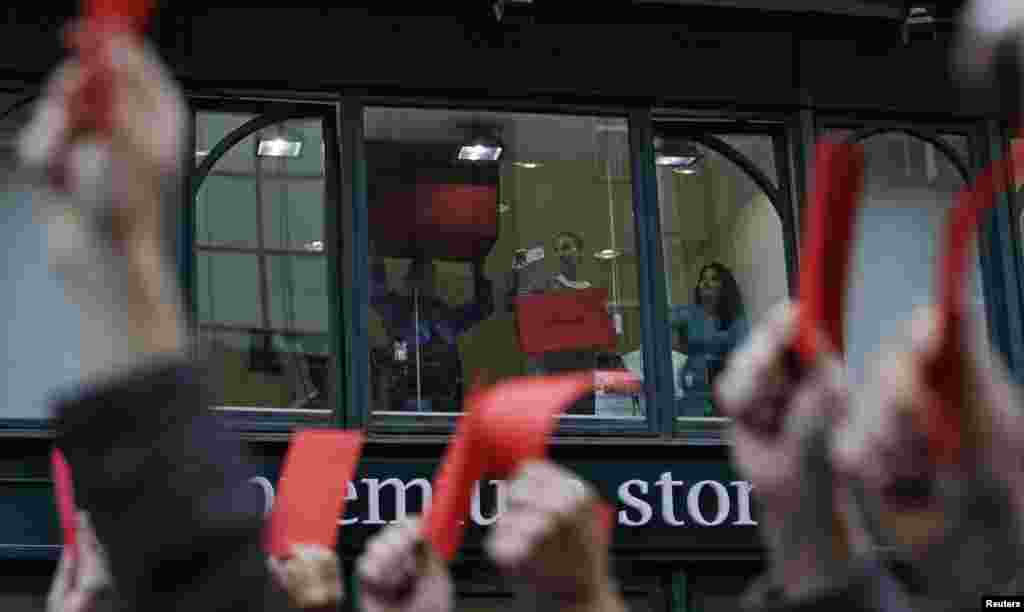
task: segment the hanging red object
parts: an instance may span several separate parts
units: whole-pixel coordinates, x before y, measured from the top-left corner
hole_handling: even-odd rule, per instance
[[[548,441],[557,423],[557,418],[567,407],[594,388],[595,378],[592,372],[567,375],[528,377],[506,381],[486,389],[473,391],[466,399],[466,410],[459,423],[455,436],[447,451],[434,483],[432,503],[425,519],[425,538],[442,558],[451,561],[461,544],[470,507],[474,483],[489,474],[503,479],[512,476],[524,462],[545,458]],[[638,384],[635,375],[625,371],[605,371],[603,375],[609,385],[631,389]],[[611,529],[614,515],[612,508],[604,504],[598,510],[598,517],[606,529]]]
[[[358,463],[364,439],[360,431],[313,429],[298,432],[294,435],[284,462],[273,509],[266,528],[266,547],[269,554],[279,558],[288,558],[293,544],[319,545],[332,550],[337,544],[339,521],[344,512],[348,483],[352,480]]]
[[[65,551],[72,557],[77,555],[77,515],[71,471],[64,455],[57,447],[51,451],[51,474],[53,479],[55,496],[59,522],[62,534]]]

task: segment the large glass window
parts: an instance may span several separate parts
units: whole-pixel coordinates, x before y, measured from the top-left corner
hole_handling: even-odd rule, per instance
[[[712,387],[732,351],[744,341],[752,325],[789,293],[786,244],[780,207],[788,205],[777,188],[774,137],[756,134],[683,136],[667,133],[657,136],[654,144],[669,313],[669,321],[676,416],[682,424],[719,415],[712,399]]]
[[[935,303],[936,260],[947,213],[956,201],[956,195],[966,184],[968,140],[965,136],[956,134],[927,135],[945,146],[941,147],[917,134],[895,131],[858,133],[852,130],[834,129],[825,134],[829,139],[857,140],[864,146],[866,157],[865,189],[858,225],[847,305],[847,362],[854,382],[862,382],[883,342],[906,336],[906,326],[916,307]],[[975,247],[972,253],[974,265],[965,296],[980,329],[985,330],[985,316],[979,258]]]
[[[325,228],[326,190],[324,127],[322,118],[263,121],[255,115],[200,111],[196,117],[196,163],[202,180],[195,194],[195,296],[199,333],[204,351],[215,366],[218,405],[228,408],[262,408],[329,411],[329,329],[327,237]],[[238,141],[224,151],[217,148],[226,137]]]
[[[487,383],[514,376],[607,368],[638,369],[641,346],[637,270],[627,124],[624,119],[578,116],[502,113],[377,107],[364,111],[371,244],[370,349],[372,407],[376,416],[459,412],[466,390],[477,381]],[[646,407],[639,397],[600,392],[581,400],[569,410],[570,418],[601,418],[642,421]]]

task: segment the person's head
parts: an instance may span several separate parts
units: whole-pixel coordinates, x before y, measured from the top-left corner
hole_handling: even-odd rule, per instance
[[[554,239],[554,251],[560,262],[577,265],[579,264],[583,256],[584,242],[581,236],[572,232],[564,231],[556,235]]]
[[[409,265],[405,280],[410,291],[416,289],[420,295],[428,296],[433,295],[435,288],[435,270],[433,261],[425,257],[420,256],[413,259]]]
[[[724,264],[714,262],[704,266],[701,270],[694,290],[693,301],[718,317],[721,327],[727,327],[738,317],[742,315],[743,306],[738,284],[730,270]]]

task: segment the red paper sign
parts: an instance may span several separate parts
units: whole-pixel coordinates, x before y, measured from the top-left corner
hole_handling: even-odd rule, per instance
[[[288,558],[292,544],[320,545],[333,550],[337,542],[339,517],[343,515],[348,482],[352,480],[359,458],[364,438],[360,431],[315,429],[300,431],[294,435],[284,462],[273,509],[267,527],[267,550],[273,557]]]
[[[153,7],[152,0],[86,0],[83,4],[83,17],[80,23],[69,31],[68,43],[78,54],[83,74],[83,82],[70,102],[70,120],[73,129],[106,131],[110,130],[113,96],[110,68],[103,59],[102,50],[113,36],[125,33],[143,34]]]
[[[590,288],[517,296],[514,300],[520,347],[523,354],[534,355],[558,351],[600,349],[613,350],[617,344],[614,326],[607,310],[608,292],[602,288]]]
[[[556,425],[558,415],[594,387],[594,373],[585,372],[577,374],[521,378],[503,382],[487,389],[474,391],[467,397],[466,408],[434,483],[432,503],[425,519],[425,537],[442,558],[452,560],[462,541],[465,521],[469,514],[473,484],[488,474],[500,477],[510,477],[524,461],[545,458],[547,442]],[[617,372],[606,371],[604,375],[609,384],[626,387],[636,383],[635,375],[625,371]],[[602,511],[601,520],[610,529],[609,512]]]
[[[77,516],[71,472],[70,468],[63,454],[57,447],[51,451],[51,472],[53,480],[59,522],[61,527],[63,538],[63,543],[68,554],[73,555],[77,554]]]
[[[945,230],[944,247],[937,271],[936,287],[938,294],[941,344],[933,359],[924,365],[926,382],[934,392],[935,407],[928,414],[928,438],[932,455],[936,462],[947,464],[959,463],[963,458],[963,416],[961,409],[965,402],[965,376],[963,359],[964,353],[966,308],[963,301],[963,292],[968,280],[970,266],[969,247],[980,223],[982,213],[997,202],[997,194],[1010,188],[1007,178],[1019,179],[1019,169],[1024,168],[1024,149],[1013,147],[1010,161],[1001,160],[988,168],[970,186],[959,194],[957,205],[950,211]]]
[[[800,302],[800,321],[794,348],[807,366],[814,362],[819,350],[816,331],[821,330],[834,350],[841,354],[844,350],[844,322],[845,300],[857,210],[862,191],[865,161],[863,149],[858,145],[821,142],[817,145],[815,161],[815,181],[806,219],[806,233],[801,260],[799,288]]]

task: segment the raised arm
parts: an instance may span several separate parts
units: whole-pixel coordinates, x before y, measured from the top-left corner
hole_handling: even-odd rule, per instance
[[[182,96],[155,53],[131,37],[118,37],[100,51],[110,68],[112,110],[108,132],[86,132],[73,122],[68,102],[83,85],[81,67],[73,60],[63,65],[47,87],[34,118],[20,139],[22,160],[46,170],[58,195],[43,201],[39,212],[49,222],[52,263],[63,279],[67,298],[81,307],[83,385],[63,393],[55,407],[57,438],[75,474],[76,498],[89,513],[99,541],[104,544],[121,609],[165,611],[223,610],[274,611],[289,609],[286,597],[269,576],[261,546],[262,504],[255,489],[245,482],[252,472],[243,459],[240,443],[205,409],[208,391],[201,374],[187,359],[186,327],[166,243],[168,208],[178,205],[187,111]]]

